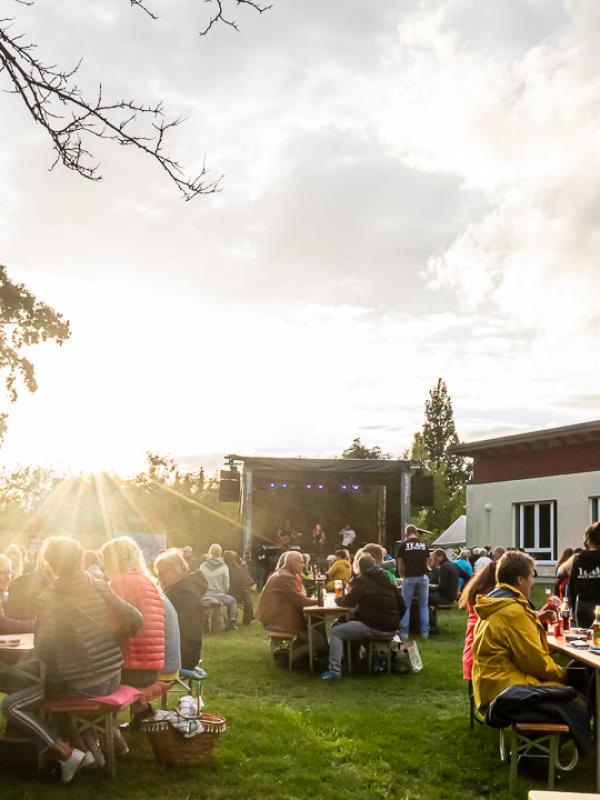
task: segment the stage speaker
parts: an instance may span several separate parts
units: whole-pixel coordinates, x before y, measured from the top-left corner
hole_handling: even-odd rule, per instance
[[[236,470],[220,470],[219,493],[219,501],[224,502],[239,502],[240,496],[240,473]]]
[[[434,490],[433,475],[414,474],[411,479],[411,505],[418,506],[432,506],[434,503]]]

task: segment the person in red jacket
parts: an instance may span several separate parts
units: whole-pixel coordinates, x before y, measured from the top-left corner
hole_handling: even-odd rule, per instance
[[[128,537],[120,537],[106,542],[101,549],[105,570],[110,582],[111,589],[118,595],[139,610],[143,617],[143,624],[138,633],[127,641],[123,647],[124,667],[122,673],[122,683],[137,688],[145,688],[155,682],[165,663],[164,605],[161,593],[146,567],[142,553],[136,542]]]

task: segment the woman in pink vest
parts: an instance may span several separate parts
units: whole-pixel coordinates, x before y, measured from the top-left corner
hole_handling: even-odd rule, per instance
[[[137,634],[129,639],[123,647],[124,664],[121,683],[138,688],[145,688],[155,682],[164,666],[165,657],[164,605],[161,593],[146,567],[142,553],[136,542],[127,536],[109,540],[101,549],[105,570],[110,582],[111,589],[118,595],[139,610],[143,616],[143,624]]]

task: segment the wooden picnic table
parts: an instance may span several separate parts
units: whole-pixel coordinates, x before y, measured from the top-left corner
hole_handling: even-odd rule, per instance
[[[34,657],[34,633],[29,632],[27,633],[16,633],[0,636],[0,665],[10,665],[21,674],[36,683],[40,681],[41,672],[36,672],[35,669],[31,670],[33,658],[28,658],[28,656]],[[18,639],[20,640],[18,645],[9,645],[8,641]]]
[[[339,606],[335,604],[335,593],[328,592],[325,595],[323,606],[316,605],[310,606],[305,606],[303,610],[306,616],[308,633],[309,657],[309,663],[310,671],[314,672],[313,632],[314,627],[323,621],[326,623],[327,619],[332,619],[336,616],[344,616],[346,619],[352,608]]]
[[[583,649],[572,646],[563,636],[559,637],[548,635],[547,639],[550,649],[554,652],[559,653],[576,660],[596,670],[595,710],[596,754],[596,791],[600,793],[600,737],[598,733],[600,721],[600,655],[593,653],[588,649]]]

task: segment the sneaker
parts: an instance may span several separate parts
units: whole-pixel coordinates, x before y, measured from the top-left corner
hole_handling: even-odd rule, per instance
[[[115,733],[113,737],[114,749],[115,756],[120,758],[126,756],[129,752],[129,748],[126,741],[120,733],[118,734]]]
[[[64,761],[60,761],[61,777],[61,783],[66,784],[72,781],[85,758],[86,754],[82,751],[77,749],[73,749],[69,758]]]
[[[92,752],[90,751],[86,751],[84,757],[81,762],[80,769],[88,769],[97,767],[97,763]]]
[[[237,622],[230,622],[229,625],[228,630],[233,631],[235,631],[240,630],[239,626],[235,623]]]
[[[321,674],[321,680],[330,681],[336,681],[341,679],[341,673],[330,670],[328,670]]]

